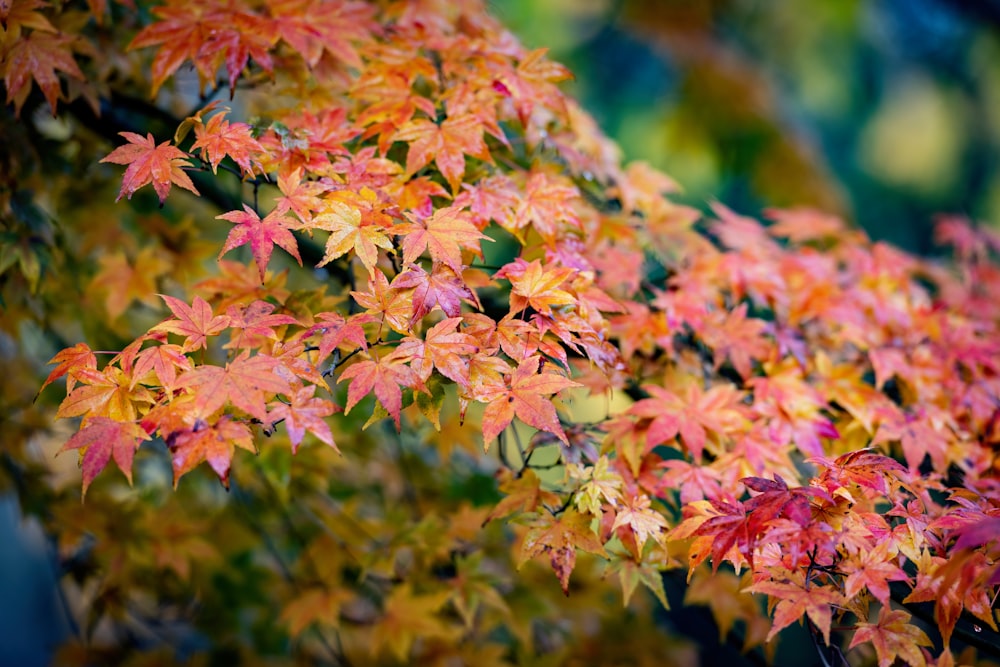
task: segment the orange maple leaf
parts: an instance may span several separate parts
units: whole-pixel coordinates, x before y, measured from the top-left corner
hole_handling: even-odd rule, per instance
[[[453,317],[441,321],[426,331],[423,339],[412,337],[406,338],[397,349],[399,353],[412,356],[411,366],[423,382],[429,379],[435,367],[442,375],[463,386],[468,384],[468,357],[477,352],[478,348],[475,337],[457,330],[462,318]]]
[[[458,273],[462,271],[464,264],[460,253],[463,247],[474,251],[477,256],[481,256],[480,240],[486,238],[468,219],[468,215],[458,207],[450,206],[436,210],[430,217],[419,220],[411,217],[412,222],[397,226],[394,230],[401,234],[406,234],[402,243],[404,262],[408,264],[416,261],[426,250],[434,261],[444,263]]]
[[[96,356],[90,347],[85,343],[78,343],[74,346],[64,349],[55,355],[47,364],[59,364],[50,373],[39,390],[38,394],[51,383],[62,376],[67,375],[67,392],[71,392],[75,384],[75,372],[83,369],[96,370]]]
[[[797,583],[791,582],[760,581],[747,589],[752,592],[766,594],[771,597],[771,604],[776,604],[774,611],[773,625],[767,637],[768,642],[782,629],[806,615],[822,633],[825,642],[828,646],[832,614],[831,605],[840,605],[843,601],[843,595],[828,586],[814,585],[807,588]]]
[[[493,162],[483,138],[483,127],[481,122],[472,115],[463,115],[456,118],[447,118],[439,124],[427,119],[411,120],[400,128],[394,137],[395,141],[403,141],[410,144],[407,156],[406,171],[407,175],[412,175],[433,160],[451,187],[453,192],[457,192],[462,181],[465,169],[465,155],[470,155],[486,162]]]
[[[292,447],[292,453],[295,454],[304,437],[307,430],[315,435],[318,439],[339,452],[339,448],[335,444],[329,424],[323,418],[338,412],[340,408],[330,400],[314,397],[315,385],[306,385],[295,390],[289,395],[290,403],[278,402],[272,404],[269,416],[272,426],[279,421],[284,420]]]
[[[577,549],[607,557],[602,542],[595,531],[591,527],[592,517],[570,508],[557,517],[553,517],[547,513],[543,514],[530,530],[524,540],[518,560],[518,569],[529,559],[544,552],[549,553],[551,566],[559,579],[564,594],[568,595],[569,579],[575,566]]]
[[[375,272],[375,265],[378,259],[378,248],[390,250],[394,247],[386,235],[383,227],[368,220],[363,216],[361,210],[350,204],[335,200],[326,200],[325,211],[314,217],[310,224],[311,228],[325,230],[330,232],[324,256],[317,267],[321,267],[353,249],[372,277]]]
[[[509,279],[512,287],[510,299],[511,312],[515,313],[529,306],[542,313],[551,314],[551,307],[572,304],[577,300],[568,292],[559,288],[577,272],[573,269],[565,267],[548,268],[543,266],[539,260],[534,260],[529,263],[520,258],[502,267],[493,277]]]
[[[568,439],[559,421],[555,408],[548,397],[566,388],[583,386],[578,383],[556,373],[540,372],[541,356],[535,355],[521,362],[510,377],[509,386],[499,391],[486,406],[483,417],[482,426],[485,448],[511,423],[515,415],[532,427],[552,433],[568,445]]]
[[[927,663],[918,646],[931,646],[932,642],[920,628],[910,623],[911,615],[907,612],[885,605],[880,609],[877,623],[858,623],[856,631],[848,648],[852,648],[864,642],[872,642],[878,658],[878,667],[891,667],[899,658],[912,666],[919,666]]]
[[[229,476],[232,459],[236,446],[252,452],[256,452],[251,431],[243,422],[233,420],[228,416],[224,416],[214,424],[208,424],[202,420],[197,420],[192,428],[171,433],[164,438],[171,453],[175,489],[180,478],[203,461],[207,461],[219,477],[225,488],[229,489]]]
[[[197,149],[201,151],[204,158],[212,165],[213,173],[217,173],[217,167],[227,155],[239,166],[245,176],[252,176],[255,164],[254,155],[263,152],[263,148],[252,136],[252,127],[246,123],[238,122],[232,123],[225,118],[227,111],[225,110],[211,117],[206,124],[200,123],[200,117],[194,127],[196,139],[191,148],[192,152]]]
[[[69,45],[74,39],[69,36],[44,32],[36,30],[26,36],[15,39],[3,58],[2,67],[7,94],[6,103],[14,102],[17,116],[30,90],[30,82],[32,78],[37,82],[55,117],[58,99],[62,97],[60,82],[56,72],[61,71],[79,80],[84,80],[84,76],[73,58]]]
[[[133,193],[141,187],[151,183],[159,198],[161,205],[165,200],[173,183],[197,195],[200,194],[182,168],[189,165],[185,162],[187,154],[166,141],[157,146],[152,133],[148,133],[146,138],[131,132],[119,132],[130,143],[117,148],[100,161],[128,166],[124,175],[122,185],[116,202],[126,195],[130,200]]]
[[[195,392],[197,404],[205,415],[211,414],[228,402],[255,418],[264,421],[267,417],[265,394],[292,394],[288,381],[276,372],[280,364],[272,357],[261,354],[251,357],[245,353],[225,366],[203,365],[183,374],[177,381],[177,389],[190,388]]]

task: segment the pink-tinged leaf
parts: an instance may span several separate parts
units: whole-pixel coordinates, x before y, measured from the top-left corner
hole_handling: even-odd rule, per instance
[[[229,326],[230,321],[228,316],[214,316],[211,306],[201,297],[195,296],[191,306],[177,298],[165,295],[160,295],[176,318],[165,321],[153,327],[150,331],[161,331],[173,333],[187,337],[183,346],[184,352],[207,347],[207,338],[218,334]]]
[[[283,419],[288,432],[293,454],[297,453],[298,448],[304,438],[306,430],[313,433],[318,439],[339,452],[339,448],[336,445],[329,425],[324,418],[340,411],[340,407],[330,400],[314,397],[315,385],[306,385],[291,393],[289,404],[278,402],[272,404],[269,416],[272,426]]]
[[[257,266],[261,282],[264,283],[264,275],[272,253],[274,245],[278,245],[289,253],[301,267],[302,261],[298,251],[297,242],[290,230],[299,226],[297,222],[281,213],[276,209],[261,220],[255,211],[245,204],[243,211],[233,211],[216,217],[235,223],[236,227],[232,228],[220,253],[219,258],[231,250],[249,243]]]
[[[80,463],[83,475],[82,493],[84,497],[88,488],[97,475],[104,469],[109,461],[113,459],[120,470],[132,484],[132,465],[135,452],[141,442],[149,439],[149,435],[136,422],[123,422],[104,417],[95,417],[85,421],[84,427],[67,441],[60,451],[83,450]]]
[[[232,341],[224,347],[238,349],[257,346],[262,338],[276,340],[280,339],[274,328],[279,326],[300,324],[295,318],[285,314],[272,314],[276,307],[274,304],[259,300],[243,307],[233,305],[228,307],[226,313],[230,321],[230,328],[238,331],[238,334],[234,332]]]
[[[319,321],[311,327],[305,335],[320,334],[321,338],[319,344],[319,359],[325,359],[342,344],[349,343],[356,347],[367,351],[367,340],[363,325],[377,320],[367,313],[356,314],[346,319],[341,315],[335,312],[322,312],[315,317]]]
[[[477,256],[481,256],[480,241],[488,238],[477,229],[470,220],[470,215],[458,207],[452,206],[436,210],[430,217],[397,226],[400,232],[405,234],[402,244],[404,262],[410,264],[415,262],[426,250],[434,261],[444,263],[457,273],[461,272],[464,265],[461,255],[463,248],[473,251]]]
[[[341,374],[338,383],[349,380],[347,404],[345,410],[346,415],[363,398],[373,391],[378,400],[394,420],[397,430],[400,428],[400,412],[402,408],[402,387],[415,386],[419,381],[414,372],[406,363],[406,358],[393,352],[376,359],[364,359],[354,363]]]
[[[287,381],[276,372],[280,364],[272,357],[260,354],[249,358],[246,353],[223,367],[204,365],[184,374],[178,379],[177,389],[189,388],[195,392],[197,402],[204,414],[208,415],[223,407],[228,402],[255,418],[265,422],[267,418],[265,400],[276,394],[290,395],[291,389]]]
[[[188,155],[166,141],[157,146],[153,136],[150,132],[146,137],[130,132],[120,132],[121,136],[125,137],[130,143],[116,149],[100,161],[128,166],[124,175],[121,189],[116,201],[125,196],[130,199],[133,193],[144,185],[152,184],[161,204],[164,202],[173,184],[188,190],[196,195],[200,194],[182,168],[189,165],[185,160]]]
[[[196,140],[190,150],[200,150],[204,158],[212,165],[213,173],[217,173],[217,167],[227,155],[239,166],[246,177],[252,177],[255,165],[254,156],[264,151],[263,147],[253,138],[251,126],[241,122],[232,123],[225,119],[226,110],[214,115],[206,124],[196,123],[195,128]]]
[[[190,428],[168,434],[165,438],[167,446],[171,452],[175,489],[180,478],[203,461],[207,461],[227,490],[229,486],[229,476],[232,459],[236,446],[252,452],[256,452],[251,431],[243,422],[233,420],[228,416],[223,416],[214,424],[210,424],[200,419]]]
[[[96,370],[96,357],[90,347],[85,343],[79,343],[72,347],[64,349],[55,355],[48,363],[54,363],[59,364],[50,373],[38,392],[40,394],[43,389],[58,378],[68,374],[67,381],[67,392],[71,392],[75,383],[73,372],[82,369]]]
[[[509,381],[509,386],[489,402],[485,409],[482,424],[484,443],[487,447],[510,423],[515,415],[527,424],[537,429],[552,433],[568,445],[568,439],[559,421],[558,416],[549,396],[567,388],[582,386],[578,383],[556,373],[540,372],[541,358],[536,355],[524,360],[514,371]]]

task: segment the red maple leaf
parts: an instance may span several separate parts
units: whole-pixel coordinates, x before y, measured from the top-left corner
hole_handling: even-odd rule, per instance
[[[154,372],[161,385],[171,392],[177,377],[177,370],[191,370],[192,366],[191,361],[185,354],[182,347],[172,344],[159,344],[147,348],[138,353],[132,368],[132,379],[133,385],[141,380],[150,372]]]
[[[229,327],[239,332],[233,334],[232,340],[224,347],[238,349],[256,346],[261,338],[280,339],[273,327],[291,324],[300,325],[299,321],[287,314],[273,314],[276,305],[259,300],[243,307],[233,305],[228,307],[226,313],[229,319]]]
[[[219,259],[231,250],[249,242],[257,267],[262,284],[275,243],[295,258],[301,267],[302,263],[296,240],[289,230],[300,226],[292,219],[274,209],[262,220],[252,208],[244,204],[244,210],[230,212],[216,217],[234,223],[238,226],[231,229],[224,246],[219,255]]]
[[[463,386],[468,385],[468,356],[475,354],[478,350],[475,337],[456,329],[463,318],[453,317],[441,321],[428,330],[422,339],[411,337],[406,338],[397,348],[399,354],[406,354],[412,356],[411,367],[423,381],[428,380],[434,368],[446,377]]]
[[[309,336],[315,333],[321,333],[319,345],[319,358],[324,359],[345,342],[353,344],[355,348],[367,349],[367,340],[363,325],[374,321],[373,317],[366,313],[357,314],[345,319],[341,314],[334,312],[323,312],[316,315],[318,322],[308,329],[304,335]]]
[[[83,369],[96,370],[96,356],[86,343],[78,343],[74,346],[64,349],[55,355],[47,364],[59,364],[50,373],[39,390],[38,394],[52,382],[61,377],[68,374],[67,381],[67,393],[72,391],[75,383],[74,372]]]

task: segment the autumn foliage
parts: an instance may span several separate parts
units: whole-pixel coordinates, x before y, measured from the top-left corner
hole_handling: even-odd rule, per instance
[[[54,487],[46,496],[69,586],[80,590],[79,633],[61,649],[60,664],[119,663],[136,647],[180,660],[273,657],[344,664],[665,664],[697,662],[698,642],[673,635],[663,614],[671,596],[710,608],[722,640],[768,661],[784,628],[802,625],[827,664],[950,665],[998,652],[996,603],[1000,574],[1000,236],[956,217],[941,219],[938,239],[955,250],[947,263],[911,256],[813,209],[767,211],[765,223],[713,202],[709,216],[669,200],[678,185],[642,162],[623,165],[617,149],[558,84],[571,75],[542,52],[526,50],[476,3],[172,0],[152,7],[13,0],[0,3],[7,125],[74,149],[59,154],[101,192],[88,215],[67,214],[63,239],[47,244],[39,230],[15,234],[43,206],[58,220],[81,185],[60,186],[28,206],[21,194],[44,187],[47,156],[11,157],[0,204],[11,234],[0,256],[0,278],[22,294],[4,305],[7,335],[24,335],[14,321],[37,321],[63,339],[33,411],[57,399],[56,418],[72,420],[57,445],[79,459],[83,495]],[[32,469],[27,447],[10,459]]]

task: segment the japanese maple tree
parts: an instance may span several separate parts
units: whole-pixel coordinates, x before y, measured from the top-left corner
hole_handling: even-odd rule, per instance
[[[8,466],[21,489],[45,488],[43,518],[55,538],[76,633],[59,651],[59,665],[203,657],[213,664],[254,658],[335,664],[596,664],[611,661],[685,662],[697,649],[694,640],[670,636],[669,598],[708,607],[723,639],[766,661],[787,627],[802,626],[826,664],[951,665],[999,655],[996,602],[1000,584],[1000,235],[959,218],[943,219],[939,234],[956,251],[951,262],[930,261],[875,241],[833,216],[806,209],[768,211],[763,222],[714,203],[708,216],[668,199],[678,186],[645,163],[622,164],[618,149],[558,84],[571,74],[540,51],[528,51],[476,2],[285,0],[84,4],[10,0],[0,4],[0,63],[8,106],[4,129],[61,148],[52,155],[17,152],[0,193],[0,212],[11,230],[0,249],[6,335],[52,334],[51,372],[31,386],[18,423],[49,426],[41,458],[29,444],[12,446]],[[70,485],[50,471],[73,456],[83,472]],[[45,178],[54,161],[77,178],[54,187]],[[99,191],[86,213],[72,210],[83,189]]]

